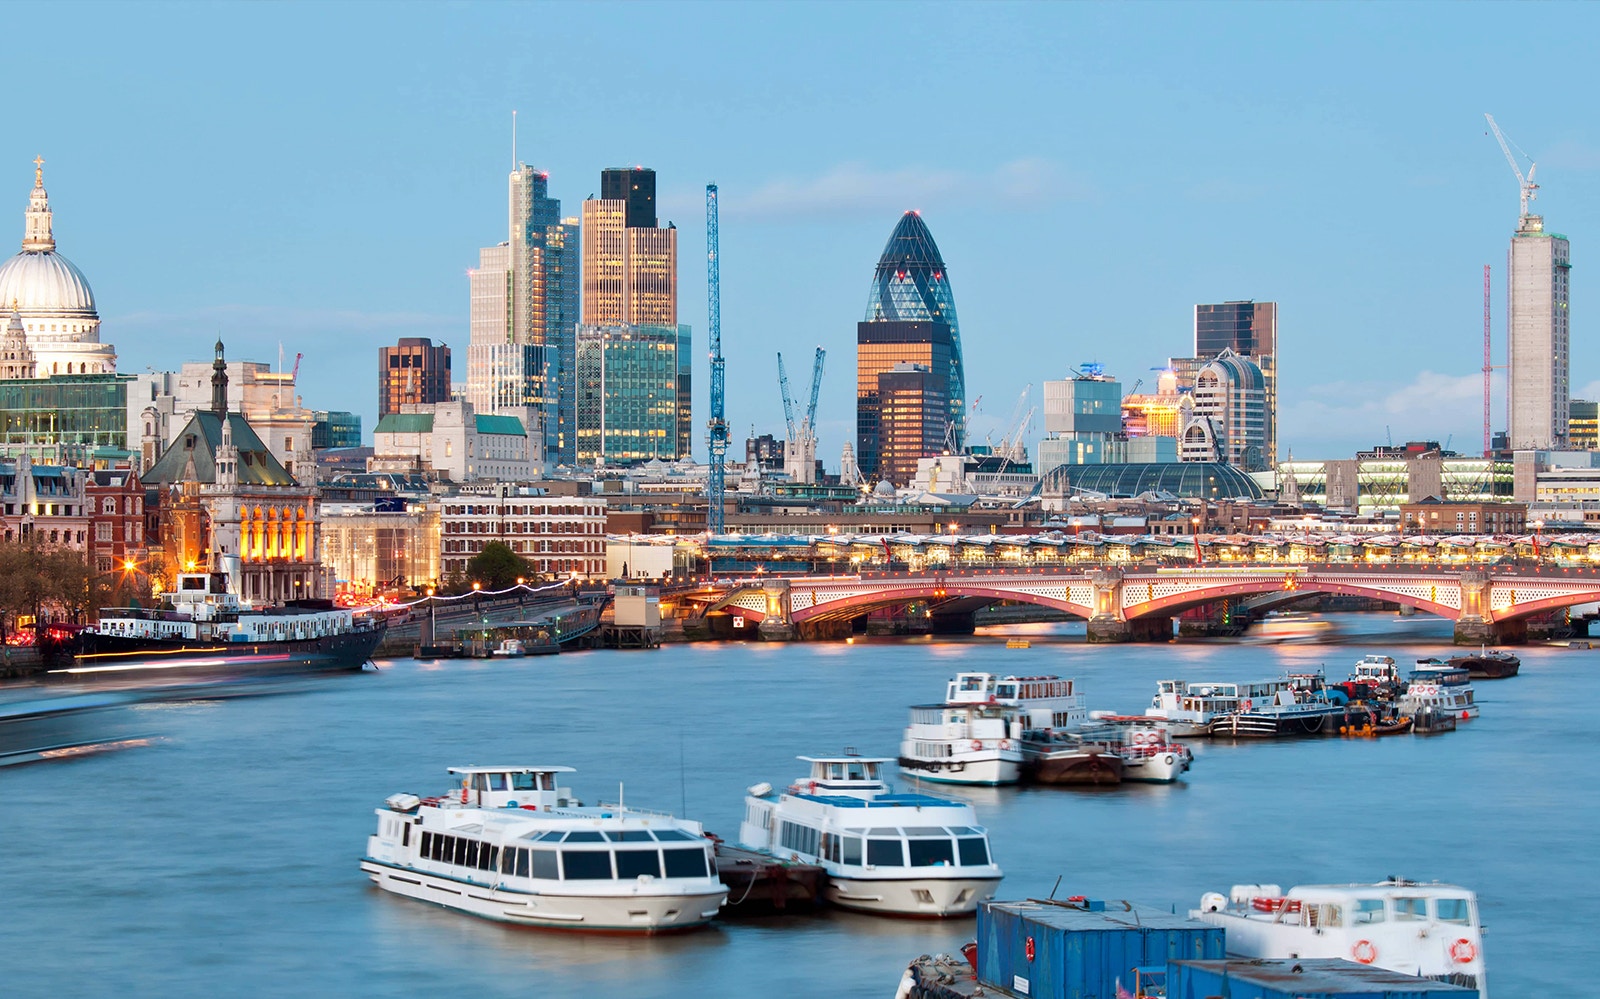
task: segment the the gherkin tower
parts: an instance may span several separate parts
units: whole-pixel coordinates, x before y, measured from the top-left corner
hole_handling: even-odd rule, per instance
[[[948,375],[948,402],[953,440],[959,448],[964,442],[965,406],[964,378],[958,320],[946,267],[931,233],[918,212],[908,210],[896,225],[877,264],[865,316],[865,322],[932,321],[948,325],[951,340],[950,363]]]

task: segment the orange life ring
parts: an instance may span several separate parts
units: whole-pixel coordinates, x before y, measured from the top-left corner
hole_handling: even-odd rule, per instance
[[[973,740],[970,747],[972,751],[982,751],[984,748],[984,743],[980,740]]]
[[[815,794],[817,786],[817,781],[811,780],[813,781],[809,781],[809,789],[808,793]]]
[[[1369,941],[1364,939],[1357,942],[1352,949],[1352,955],[1355,961],[1368,965],[1373,964],[1377,958],[1377,948]]]
[[[1011,749],[1009,740],[1002,739],[999,743],[999,748],[1002,750],[1007,750]]]
[[[1451,944],[1449,951],[1450,956],[1455,962],[1465,964],[1474,960],[1477,955],[1477,949],[1471,941],[1465,938],[1459,938]]]
[[[1253,706],[1253,702],[1249,699],[1245,699],[1242,703],[1243,709],[1247,711],[1252,710]]]

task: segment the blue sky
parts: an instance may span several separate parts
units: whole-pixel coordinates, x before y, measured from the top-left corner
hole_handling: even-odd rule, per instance
[[[1496,354],[1503,359],[1504,259],[1517,211],[1516,183],[1481,118],[1486,110],[1538,161],[1546,226],[1574,239],[1574,392],[1600,393],[1600,350],[1586,331],[1585,248],[1596,235],[1600,145],[1592,4],[1185,4],[351,5],[30,5],[7,10],[12,100],[0,141],[0,197],[10,187],[18,239],[34,155],[44,155],[60,247],[92,280],[108,339],[128,372],[202,359],[219,331],[234,357],[263,360],[304,352],[300,389],[308,406],[376,413],[376,348],[405,334],[450,342],[465,372],[468,267],[505,233],[510,111],[521,112],[520,158],[551,171],[551,190],[574,215],[606,166],[644,164],[659,171],[661,215],[680,226],[680,315],[696,332],[696,428],[706,419],[703,186],[721,185],[725,355],[735,448],[751,427],[781,433],[774,351],[791,352],[802,383],[813,345],[828,348],[819,451],[831,468],[853,429],[854,336],[875,261],[901,210],[920,209],[945,255],[960,315],[977,438],[1003,433],[1023,389],[1097,360],[1127,385],[1190,347],[1193,303],[1248,298],[1280,302],[1281,442],[1299,457],[1339,457],[1385,438],[1446,438],[1470,453],[1481,438],[1482,265],[1493,264]]]

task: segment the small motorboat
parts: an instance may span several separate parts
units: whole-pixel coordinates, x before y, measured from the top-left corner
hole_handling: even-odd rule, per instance
[[[1416,735],[1430,735],[1453,731],[1457,729],[1457,719],[1455,714],[1436,708],[1426,708],[1412,715],[1412,733]]]
[[[524,644],[520,639],[509,638],[502,641],[492,652],[493,657],[500,658],[521,658],[527,654]]]

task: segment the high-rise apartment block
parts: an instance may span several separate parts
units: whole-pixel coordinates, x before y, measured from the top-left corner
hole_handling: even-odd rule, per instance
[[[1264,424],[1262,441],[1257,442],[1267,467],[1275,467],[1277,459],[1277,377],[1278,331],[1276,302],[1232,301],[1218,304],[1196,304],[1194,314],[1194,360],[1199,362],[1192,367],[1192,374],[1197,375],[1200,368],[1226,351],[1251,360],[1260,372],[1263,383]],[[1191,377],[1185,384],[1195,385]]]
[[[906,212],[896,226],[876,266],[864,321],[857,325],[857,461],[861,474],[868,479],[889,478],[880,466],[883,454],[879,375],[901,364],[925,366],[932,378],[927,392],[944,397],[943,429],[929,440],[924,434],[926,451],[920,457],[938,454],[947,444],[959,450],[965,434],[965,391],[958,320],[945,264],[926,224],[916,212]]]
[[[1544,231],[1542,216],[1524,214],[1510,243],[1508,313],[1509,349],[1508,389],[1509,443],[1512,450],[1544,450],[1567,446],[1570,401],[1569,362],[1569,296],[1570,244],[1565,236]]]
[[[479,413],[518,416],[528,429],[531,453],[536,464],[559,455],[560,440],[559,390],[562,358],[560,348],[564,330],[577,319],[566,312],[571,300],[570,276],[565,272],[573,260],[566,244],[571,234],[560,218],[560,201],[548,197],[548,174],[520,164],[509,176],[509,240],[480,251],[479,267],[469,275],[471,307],[467,397]]]
[[[387,346],[379,348],[379,417],[398,412],[403,404],[430,404],[450,400],[451,358],[450,348],[445,344],[434,345],[429,338],[404,337],[399,339],[396,346]]]
[[[601,198],[584,201],[581,224],[581,322],[574,337],[575,462],[626,463],[655,459],[676,460],[692,453],[690,327],[677,323],[677,230],[669,223],[664,229],[656,224],[654,171],[641,168],[604,170]]]

